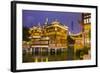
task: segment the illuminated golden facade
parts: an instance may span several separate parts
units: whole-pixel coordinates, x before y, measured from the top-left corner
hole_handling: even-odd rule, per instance
[[[65,48],[66,50],[68,46],[67,41],[68,31],[68,27],[63,25],[59,22],[56,20],[54,21],[50,24],[44,24],[44,26],[38,26],[40,25],[36,26],[32,26],[34,27],[30,28],[29,33],[31,34],[29,38],[30,38],[31,50],[29,51],[31,51],[34,50],[32,51],[38,50],[39,51],[43,51],[43,50],[48,52],[51,48],[51,50],[56,50],[54,51],[61,49],[63,51]]]
[[[54,49],[61,48],[67,48],[67,41],[68,31],[68,27],[64,26],[65,25],[60,24],[60,21],[59,23],[56,19],[55,21],[50,24],[52,25],[45,26],[44,29],[45,33],[44,31],[44,36],[49,37],[49,48],[56,48]]]
[[[80,50],[83,49],[84,45],[83,45],[82,32],[75,34],[70,34],[71,38],[75,40],[74,46],[74,50],[76,53],[76,50]]]

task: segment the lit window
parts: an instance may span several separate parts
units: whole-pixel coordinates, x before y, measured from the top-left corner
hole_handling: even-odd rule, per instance
[[[87,23],[89,23],[89,19],[87,17],[86,22]]]
[[[89,18],[89,23],[91,23],[91,18]]]
[[[86,24],[86,19],[84,19],[84,23]]]

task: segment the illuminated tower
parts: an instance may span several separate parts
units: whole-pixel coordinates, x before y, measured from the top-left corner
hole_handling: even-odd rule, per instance
[[[82,16],[82,20],[83,24],[82,22],[83,29],[82,30],[83,32],[84,44],[85,47],[90,47],[91,34],[91,14],[89,13],[83,13]]]

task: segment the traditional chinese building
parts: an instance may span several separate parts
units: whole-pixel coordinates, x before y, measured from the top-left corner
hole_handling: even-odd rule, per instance
[[[54,21],[49,25],[45,27],[44,28],[46,32],[45,31],[44,36],[49,37],[49,48],[56,49],[63,48],[67,48],[68,45],[67,44],[68,28],[68,27],[63,25],[59,22],[56,20]]]
[[[89,13],[83,13],[82,16],[82,20],[83,24],[82,22],[83,30],[83,36],[82,34],[84,42],[84,46],[90,48],[91,35],[91,14]]]
[[[83,45],[82,32],[75,34],[70,34],[71,38],[75,41],[74,46],[74,51],[77,52],[75,51],[83,49],[84,45]]]
[[[44,26],[40,26],[38,23],[38,26],[32,26],[34,27],[30,28],[29,33],[31,34],[29,38],[30,38],[30,40],[31,46],[29,47],[31,47],[30,52],[35,51],[35,53],[40,54],[44,51],[49,52],[53,51],[55,53],[60,50],[62,51],[66,50],[68,46],[67,41],[68,31],[68,27],[60,23],[59,21],[55,20],[50,24],[46,23],[45,22]]]

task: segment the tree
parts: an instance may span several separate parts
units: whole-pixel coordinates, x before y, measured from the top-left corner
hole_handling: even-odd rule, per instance
[[[28,28],[24,26],[23,29],[23,41],[29,41],[29,36],[30,36],[29,32],[29,28]]]
[[[75,42],[74,38],[73,40],[70,36],[68,36],[67,41],[69,45],[72,44],[76,43]]]

